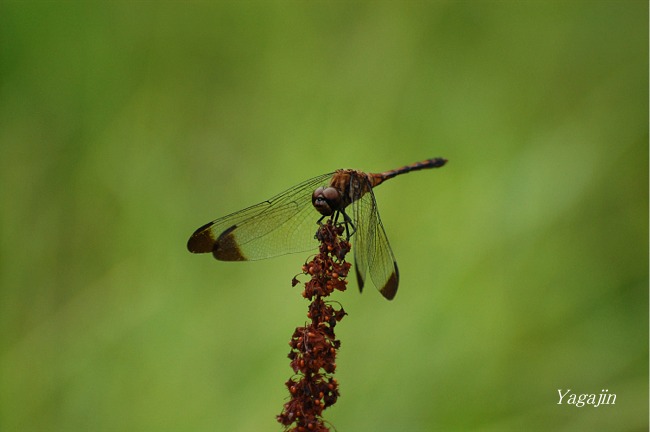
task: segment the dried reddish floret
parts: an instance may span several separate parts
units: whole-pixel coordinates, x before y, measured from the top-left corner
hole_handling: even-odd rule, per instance
[[[322,299],[336,290],[343,291],[348,287],[346,279],[351,265],[345,261],[345,256],[350,250],[350,243],[340,238],[344,231],[344,226],[334,224],[331,220],[319,227],[316,237],[320,242],[319,253],[309,262],[302,266],[303,273],[311,278],[305,283],[302,295],[311,301],[307,315],[310,321],[305,326],[296,328],[289,343],[291,350],[288,356],[291,361],[291,366],[296,375],[285,383],[291,398],[284,406],[282,412],[276,419],[289,431],[311,431],[322,432],[329,431],[321,416],[323,410],[335,403],[339,396],[338,383],[332,376],[336,368],[336,355],[341,342],[335,338],[334,327],[346,314],[337,302],[337,308]],[[299,282],[295,277],[292,281],[293,287]]]

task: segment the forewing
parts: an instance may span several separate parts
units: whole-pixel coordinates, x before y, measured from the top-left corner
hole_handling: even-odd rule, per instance
[[[315,249],[318,245],[314,238],[317,227],[316,223],[320,217],[319,213],[313,208],[311,199],[313,191],[319,186],[327,184],[333,173],[329,173],[307,180],[266,201],[218,219],[197,229],[188,242],[188,250],[195,253],[205,253],[212,252],[216,259],[228,261],[259,260],[276,256]]]
[[[354,243],[353,248],[355,258],[356,272],[360,289],[363,288],[366,278],[366,273],[370,274],[372,282],[385,298],[390,299],[394,298],[398,287],[399,279],[397,264],[381,221],[372,188],[360,198],[351,204],[352,209],[351,216],[356,229],[353,239]]]

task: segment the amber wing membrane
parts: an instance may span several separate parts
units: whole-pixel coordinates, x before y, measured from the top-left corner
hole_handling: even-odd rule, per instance
[[[397,264],[381,221],[372,189],[369,183],[356,190],[369,190],[362,197],[351,204],[351,210],[347,213],[352,219],[356,232],[353,237],[353,250],[355,258],[356,271],[359,287],[363,289],[368,272],[373,283],[383,296],[389,300],[394,298],[399,284],[399,276]],[[352,181],[369,182],[365,176],[353,177]]]
[[[190,238],[187,245],[189,251],[196,253],[212,253],[218,259],[228,261],[260,260],[290,253],[302,252],[316,249],[318,244],[314,237],[320,215],[312,205],[311,196],[317,187],[326,185],[334,173],[328,173],[305,181],[283,192],[268,200],[213,221],[199,228]]]

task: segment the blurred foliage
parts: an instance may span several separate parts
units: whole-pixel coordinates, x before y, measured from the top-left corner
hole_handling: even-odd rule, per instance
[[[296,255],[252,263],[222,263],[185,251],[187,236],[205,222],[263,200],[307,178],[342,167],[380,171],[438,155],[451,160],[444,169],[408,174],[376,189],[380,212],[402,272],[400,291],[392,303],[370,289],[359,296],[354,280],[348,292],[337,295],[350,315],[337,329],[343,344],[337,371],[342,397],[325,417],[340,431],[640,431],[648,428],[648,7],[646,1],[230,2],[2,2],[0,15],[0,431],[116,431],[281,430],[274,420],[287,396],[283,383],[290,375],[287,343],[294,327],[305,322],[306,303],[289,283],[307,256]],[[558,404],[558,387],[581,393],[617,393],[616,406],[578,408]]]

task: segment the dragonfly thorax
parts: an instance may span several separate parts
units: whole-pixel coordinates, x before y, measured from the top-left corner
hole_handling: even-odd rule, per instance
[[[324,216],[330,216],[336,211],[341,210],[341,196],[339,192],[336,188],[330,186],[330,187],[325,188],[321,187],[317,188],[312,195],[312,204],[319,213]]]

